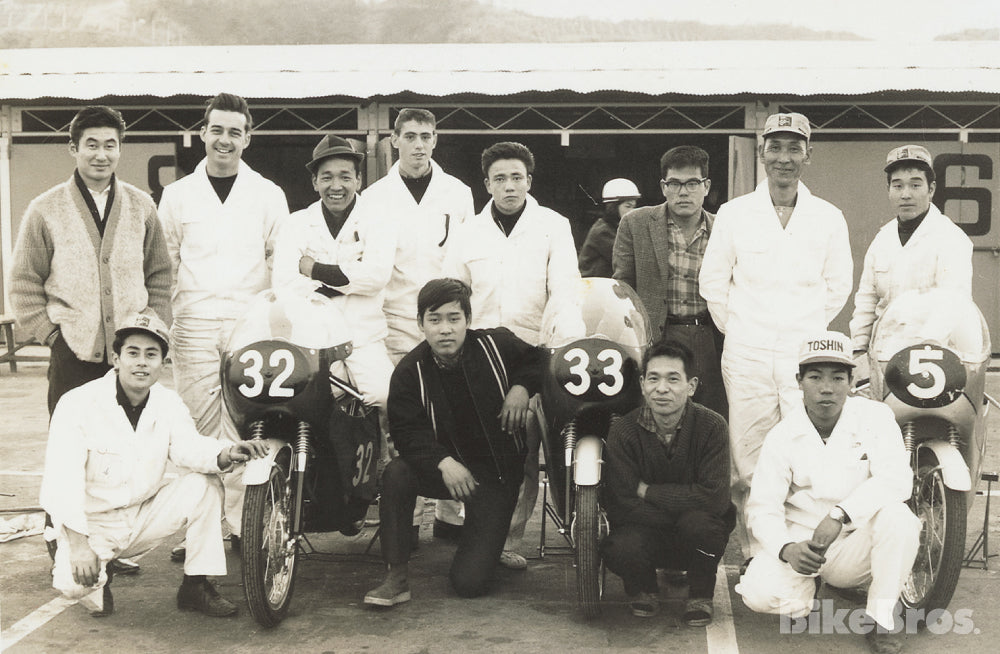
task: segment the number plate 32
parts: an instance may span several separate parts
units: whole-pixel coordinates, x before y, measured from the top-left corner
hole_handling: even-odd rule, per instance
[[[957,355],[949,350],[929,343],[905,348],[893,356],[887,366],[885,376],[887,387],[898,399],[911,406],[922,408],[935,408],[947,406],[956,400],[963,393],[967,378],[965,368]]]
[[[230,362],[230,379],[233,386],[240,395],[255,402],[278,403],[288,400],[304,390],[310,379],[310,363],[304,354],[297,348],[281,341],[264,341],[255,343],[234,355]]]

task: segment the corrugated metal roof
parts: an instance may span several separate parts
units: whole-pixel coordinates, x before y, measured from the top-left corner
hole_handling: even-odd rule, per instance
[[[0,99],[31,99],[46,97],[87,100],[104,96],[134,96],[212,95],[223,89],[248,97],[297,98],[340,96],[363,98],[407,92],[435,96],[469,92],[498,96],[521,92],[567,90],[578,92],[622,91],[652,94],[728,95],[743,94],[860,94],[891,90],[910,91],[1000,93],[1000,42],[940,42],[898,45],[879,42],[730,41],[714,42],[551,44],[465,44],[274,46],[45,49],[0,51]]]

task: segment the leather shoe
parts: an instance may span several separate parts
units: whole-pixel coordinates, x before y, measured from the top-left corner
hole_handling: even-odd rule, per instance
[[[646,618],[656,616],[659,612],[660,608],[659,599],[655,593],[639,592],[637,595],[629,597],[629,603],[631,611],[634,616]]]
[[[866,638],[870,651],[874,654],[898,654],[903,649],[902,636],[899,634],[888,633],[876,627],[866,634]]]
[[[183,545],[175,547],[171,550],[170,557],[171,562],[184,562],[186,558],[186,549]]]
[[[177,605],[180,610],[196,611],[211,617],[228,617],[236,615],[237,611],[236,605],[222,597],[211,583],[206,580],[200,583],[182,584],[177,595]]]

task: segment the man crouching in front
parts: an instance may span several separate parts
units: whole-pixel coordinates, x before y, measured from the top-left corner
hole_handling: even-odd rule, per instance
[[[476,330],[468,328],[471,316],[470,288],[456,279],[438,279],[428,282],[417,295],[417,320],[426,339],[401,360],[391,378],[388,401],[389,428],[400,456],[391,462],[383,472],[380,508],[382,555],[388,569],[384,582],[364,596],[365,605],[392,606],[409,600],[408,563],[411,545],[411,522],[417,495],[465,501],[466,521],[450,571],[450,581],[457,594],[465,598],[485,595],[497,568],[522,481],[526,451],[525,434],[529,398],[539,390],[543,352],[518,338],[506,328]]]
[[[226,564],[221,531],[222,484],[216,474],[238,462],[266,455],[266,444],[258,442],[229,443],[200,435],[179,395],[157,384],[168,347],[167,328],[156,316],[135,313],[116,330],[112,357],[113,371],[62,396],[52,416],[40,497],[42,507],[51,515],[59,536],[52,585],[68,597],[79,598],[94,593],[92,616],[108,616],[114,611],[109,563],[120,557],[133,557],[149,551],[167,537],[186,527],[187,553],[183,581],[177,595],[178,608],[217,617],[235,616],[236,606],[218,594],[205,575],[226,575]],[[176,479],[168,480],[164,475],[168,460],[182,471]]]
[[[747,507],[747,524],[764,549],[751,562],[736,589],[751,610],[802,618],[809,615],[822,580],[841,589],[868,585],[865,614],[859,626],[874,654],[898,654],[903,646],[897,602],[917,553],[921,524],[905,503],[911,491],[911,472],[899,429],[888,405],[861,397],[848,397],[854,366],[849,338],[837,332],[825,332],[804,341],[800,351],[798,381],[803,397],[802,407],[786,416],[767,434],[759,457]]]

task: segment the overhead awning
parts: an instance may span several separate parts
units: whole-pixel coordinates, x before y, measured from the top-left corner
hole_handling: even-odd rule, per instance
[[[51,98],[87,100],[109,96],[138,96],[213,95],[223,89],[249,98],[372,97],[407,93],[434,96],[468,93],[501,96],[524,92],[571,91],[581,93],[620,91],[653,95],[824,94],[854,95],[887,91],[910,91],[1000,93],[1000,42],[940,42],[912,44],[873,42],[791,41],[730,41],[714,42],[543,44],[364,44],[301,46],[219,46],[132,48],[0,50],[0,100]]]

